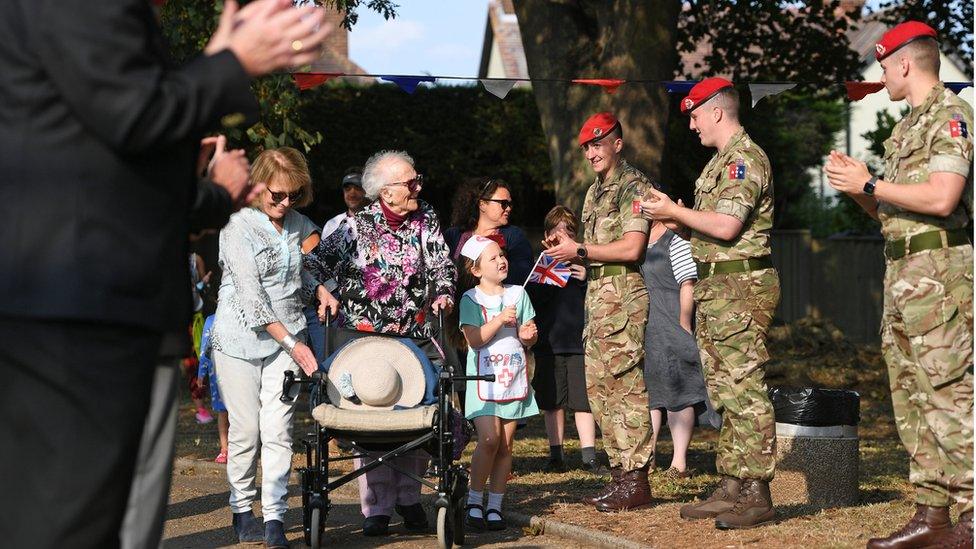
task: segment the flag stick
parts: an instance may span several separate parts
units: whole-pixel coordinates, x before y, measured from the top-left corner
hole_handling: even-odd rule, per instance
[[[524,290],[535,268],[538,264],[545,252],[541,252],[543,253],[540,253],[537,259],[533,265],[530,269],[529,274],[525,280],[522,285],[523,289]]]

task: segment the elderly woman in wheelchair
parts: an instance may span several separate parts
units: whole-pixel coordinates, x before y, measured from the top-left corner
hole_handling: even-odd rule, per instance
[[[365,536],[387,535],[393,512],[402,516],[407,530],[427,531],[427,516],[420,502],[421,481],[438,490],[442,510],[450,504],[446,495],[454,493],[447,484],[465,480],[449,471],[450,459],[443,459],[444,448],[451,446],[449,390],[441,390],[452,369],[443,369],[441,347],[436,340],[435,316],[452,308],[455,273],[434,209],[417,198],[424,182],[411,157],[402,151],[383,151],[372,156],[364,165],[363,186],[372,203],[354,217],[344,230],[333,232],[304,258],[304,267],[317,281],[338,280],[340,311],[335,341],[328,344],[339,351],[329,360],[329,374],[312,380],[313,401],[317,406],[315,416],[321,425],[314,451],[309,452],[308,478],[326,490],[311,490],[324,497],[336,482],[358,478]],[[315,478],[328,455],[319,444],[322,439],[340,438],[354,442],[356,471],[333,482]],[[435,457],[432,470],[439,478],[437,487],[423,480],[431,457]],[[328,511],[315,499],[306,504],[307,526],[313,510]],[[398,447],[396,443],[415,434],[419,438]]]

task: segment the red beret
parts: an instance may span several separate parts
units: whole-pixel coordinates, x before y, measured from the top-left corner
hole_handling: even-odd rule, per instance
[[[879,62],[896,51],[896,50],[909,43],[920,38],[937,38],[937,33],[933,28],[923,22],[915,21],[908,21],[898,25],[887,31],[876,45],[876,58]]]
[[[733,87],[733,82],[719,77],[713,77],[702,80],[692,88],[687,96],[682,101],[680,107],[682,113],[687,114],[689,113],[710,99],[721,90],[726,88]]]
[[[580,131],[578,138],[579,145],[581,146],[590,141],[600,139],[612,131],[619,123],[615,117],[610,112],[602,112],[593,115],[587,119]]]

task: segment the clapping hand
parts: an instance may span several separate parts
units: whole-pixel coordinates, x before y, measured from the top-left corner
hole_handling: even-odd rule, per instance
[[[835,190],[852,195],[861,195],[865,184],[872,177],[865,163],[840,152],[832,150],[823,169],[827,176],[828,182]]]
[[[503,325],[508,326],[515,326],[517,318],[516,313],[516,309],[515,305],[510,305],[503,308],[502,312],[498,315]]]
[[[265,188],[265,184],[250,185],[249,162],[243,149],[226,150],[227,139],[224,135],[204,138],[201,143],[201,154],[198,162],[202,164],[205,158],[209,157],[208,153],[212,151],[213,155],[206,166],[206,174],[213,183],[225,189],[230,196],[236,210],[253,201]]]
[[[651,187],[645,199],[640,202],[641,213],[644,218],[650,220],[664,220],[673,218],[675,208],[684,207],[680,200],[677,204],[666,194]]]
[[[543,241],[543,244],[548,246],[543,252],[557,261],[569,261],[578,257],[577,250],[580,245],[568,236],[560,232],[556,232]]]
[[[520,326],[518,330],[518,334],[519,338],[524,345],[527,345],[535,339],[538,334],[538,330],[537,326],[533,323],[528,323]]]

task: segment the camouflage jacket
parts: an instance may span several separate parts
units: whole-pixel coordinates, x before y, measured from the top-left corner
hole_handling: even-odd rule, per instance
[[[626,232],[639,231],[646,235],[649,231],[649,222],[638,213],[633,213],[632,204],[634,200],[641,199],[653,184],[645,175],[622,159],[616,167],[611,178],[601,182],[598,177],[588,190],[584,202],[582,213],[583,238],[585,243],[606,244],[621,239]],[[602,262],[591,262],[591,266],[601,266]]]
[[[691,242],[693,256],[697,262],[710,262],[761,257],[770,255],[770,233],[773,222],[773,191],[771,167],[765,152],[753,142],[744,129],[740,129],[730,140],[725,149],[716,153],[706,166],[695,184],[695,210],[716,212],[730,215],[743,222],[744,226],[739,236],[731,241],[724,241],[693,231]]]
[[[970,131],[973,120],[973,108],[939,83],[929,94],[923,103],[896,124],[889,139],[885,141],[884,181],[895,184],[914,184],[926,182],[932,172],[957,173],[968,179],[959,205],[948,217],[941,217],[911,212],[885,202],[879,204],[878,213],[885,238],[891,240],[934,230],[965,228],[972,215],[973,185],[972,170],[973,156],[973,140]]]

